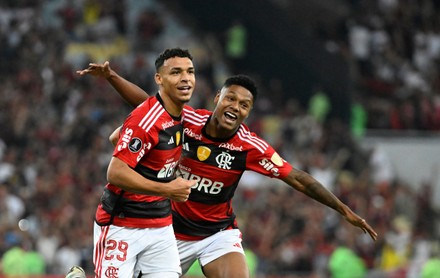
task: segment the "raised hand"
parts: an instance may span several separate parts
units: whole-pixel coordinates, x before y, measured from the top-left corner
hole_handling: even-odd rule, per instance
[[[89,63],[89,67],[86,69],[80,70],[78,70],[75,72],[81,75],[85,75],[88,74],[99,77],[107,78],[111,76],[111,71],[110,65],[108,61],[104,62],[106,63],[101,64],[93,63]]]

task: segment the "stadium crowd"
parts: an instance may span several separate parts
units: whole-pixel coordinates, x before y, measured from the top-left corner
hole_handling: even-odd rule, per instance
[[[189,27],[164,4],[159,1],[103,1],[95,0],[73,1],[3,1],[0,5],[0,255],[4,275],[18,270],[36,274],[64,274],[73,265],[81,265],[88,273],[92,273],[92,224],[95,211],[105,179],[106,167],[113,151],[107,138],[131,110],[104,80],[76,76],[75,71],[86,67],[89,62],[101,62],[110,58],[113,67],[123,76],[150,92],[157,90],[153,80],[153,57],[165,48],[177,45],[191,50],[197,69],[197,86],[191,104],[195,107],[211,107],[211,100],[220,83],[232,72],[223,52],[223,46],[215,35],[198,32]],[[440,250],[433,247],[439,241],[438,214],[431,200],[432,183],[421,184],[418,191],[413,191],[407,183],[395,176],[385,154],[379,149],[366,150],[360,147],[350,128],[337,119],[329,119],[315,110],[313,105],[303,106],[292,96],[275,110],[273,90],[282,90],[282,85],[275,83],[260,84],[261,95],[247,124],[279,150],[281,154],[295,166],[309,172],[358,213],[366,217],[380,235],[377,243],[348,225],[335,213],[287,187],[267,178],[250,174],[244,176],[235,197],[235,203],[239,224],[243,232],[244,246],[258,257],[257,270],[258,277],[325,277],[347,269],[347,265],[338,264],[335,250],[350,249],[349,256],[365,269],[365,277],[419,277],[423,266],[432,255],[440,256]],[[372,1],[367,8],[354,5],[371,1],[352,1],[355,13],[346,21],[347,37],[339,41],[340,37],[327,34],[326,39],[336,40],[356,63],[358,88],[369,114],[368,128],[438,130],[440,126],[440,103],[439,68],[440,46],[439,5],[434,1],[396,1]]]
[[[410,1],[404,0],[390,0],[364,1],[348,1],[350,12],[340,18],[339,22],[330,28],[323,26],[317,29],[316,33],[330,49],[343,53],[353,65],[353,77],[356,87],[353,93],[362,101],[368,113],[368,128],[376,129],[439,131],[440,127],[440,21],[438,15],[440,11],[440,5],[438,1],[430,0]]]

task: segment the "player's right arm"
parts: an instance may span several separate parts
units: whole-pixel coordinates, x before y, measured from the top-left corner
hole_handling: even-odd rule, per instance
[[[116,73],[110,66],[109,62],[107,60],[104,64],[90,63],[88,68],[86,69],[76,71],[78,74],[83,75],[89,74],[93,76],[104,78],[108,81],[123,99],[132,106],[135,107],[139,105],[149,97],[149,94],[133,83],[125,79]]]
[[[146,186],[143,180],[144,178],[136,172],[131,169],[126,163],[115,157],[113,157],[110,163],[108,174],[108,181],[113,184],[117,185],[127,191],[142,193],[146,193],[152,195],[157,195],[169,198],[175,201],[186,201],[190,192],[191,188],[196,182],[187,183],[185,180],[179,177],[172,181],[167,183],[160,183],[154,182]],[[117,145],[120,135],[121,126],[113,131],[108,140],[115,146]],[[124,175],[131,172],[135,172],[128,175]],[[129,176],[134,175],[134,178]],[[110,166],[112,167],[110,172]]]
[[[121,188],[126,191],[165,197],[178,202],[186,201],[191,191],[191,188],[197,181],[191,181],[178,177],[170,182],[164,183],[154,181],[145,178],[131,168],[123,161],[116,157],[112,157],[107,172],[107,178],[108,182]]]

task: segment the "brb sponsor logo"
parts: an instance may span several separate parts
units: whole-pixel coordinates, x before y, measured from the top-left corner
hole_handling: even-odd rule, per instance
[[[192,188],[193,190],[197,190],[205,193],[215,195],[220,193],[222,188],[224,187],[224,183],[218,181],[214,181],[210,179],[196,175],[184,170],[181,167],[180,172],[183,178],[190,180],[196,180],[197,182]]]
[[[265,169],[265,170],[272,173],[272,175],[276,177],[279,176],[279,169],[269,160],[265,158],[258,163]]]

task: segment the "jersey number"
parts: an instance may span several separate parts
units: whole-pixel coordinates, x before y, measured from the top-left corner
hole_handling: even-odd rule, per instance
[[[125,261],[127,257],[127,255],[128,243],[124,241],[118,241],[118,242],[114,240],[108,240],[107,242],[105,260],[112,260],[115,258],[120,261]],[[116,252],[120,251],[119,252],[119,253]]]

